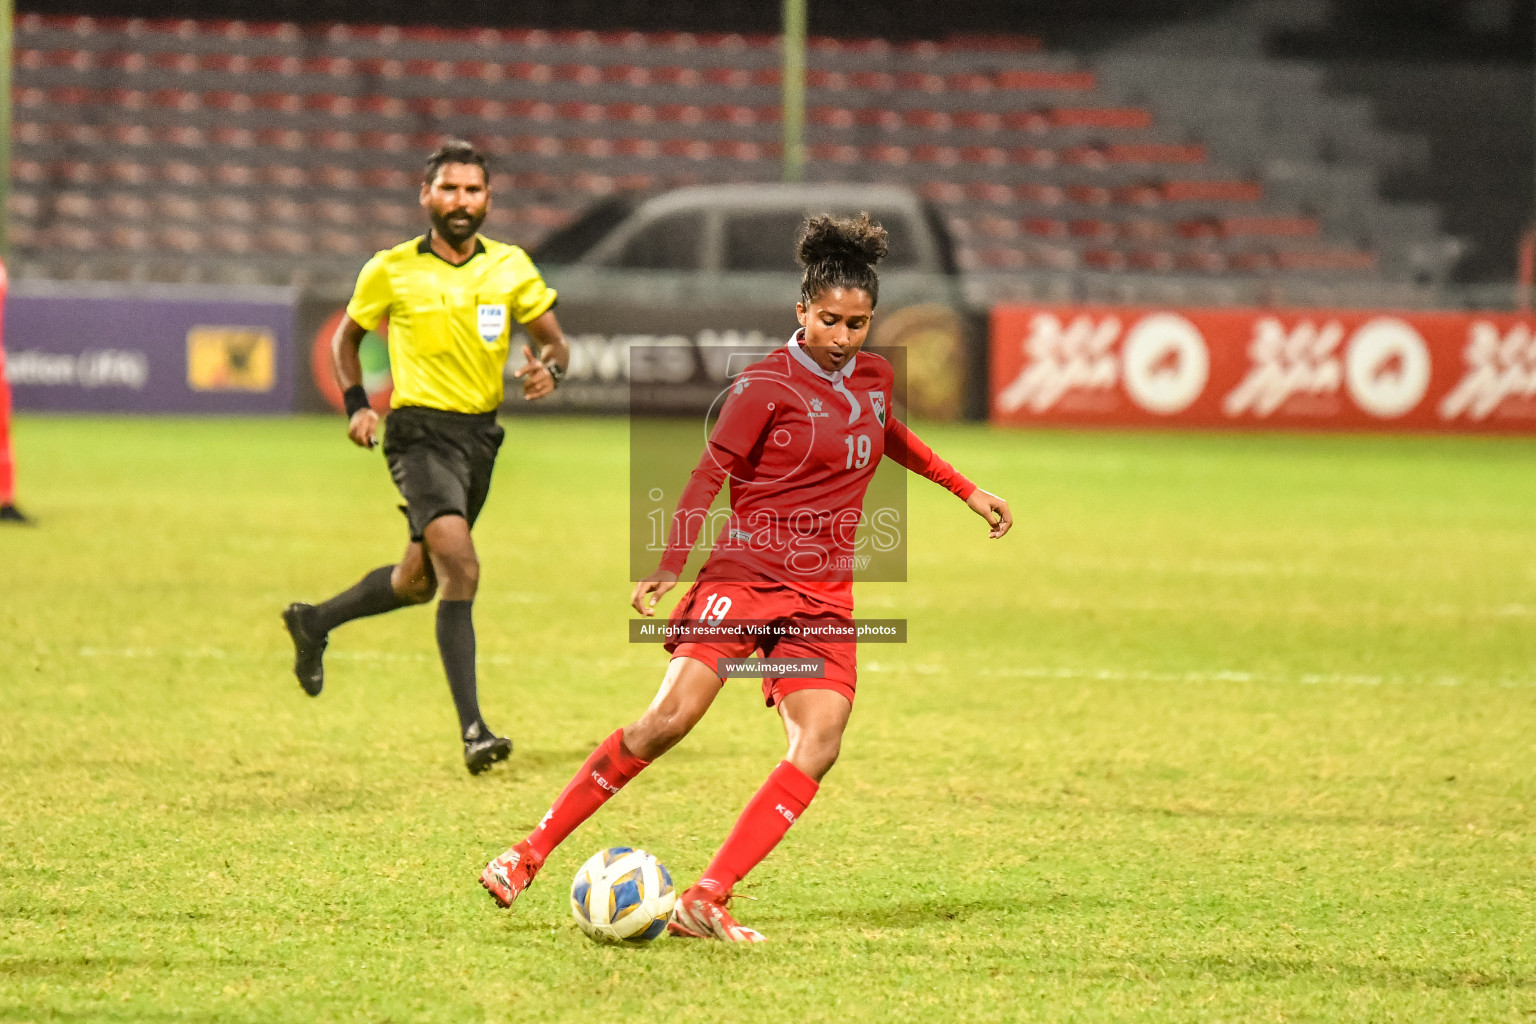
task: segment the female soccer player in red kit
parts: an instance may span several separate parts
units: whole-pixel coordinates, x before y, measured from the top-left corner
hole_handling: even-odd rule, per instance
[[[855,696],[855,644],[819,640],[777,632],[719,636],[698,626],[741,621],[831,627],[851,623],[854,540],[866,489],[883,455],[946,487],[988,522],[993,539],[1006,535],[1013,521],[1005,500],[974,487],[897,420],[891,407],[892,367],[875,353],[861,353],[879,293],[874,266],[886,253],[886,231],[865,216],[854,220],[814,217],[803,228],[797,254],[805,269],[797,315],[803,328],[784,346],[736,377],[704,453],[682,495],[660,569],[634,587],[632,605],[650,617],[659,598],[675,585],[720,486],[730,477],[731,519],[697,580],[673,614],[666,645],[673,658],[657,696],[640,719],[605,739],[561,793],[532,834],[486,866],[479,880],[501,906],[509,906],[528,885],[555,847],[633,777],[682,739],[704,715],[723,685],[721,658],[742,659],[759,649],[777,659],[822,660],[822,677],[772,676],[763,679],[764,697],[781,714],[789,751],[746,807],[699,881],[680,896],[670,930],[676,935],[758,943],[764,936],[735,922],[725,906],[733,887],[772,850],[806,809],[837,757]]]

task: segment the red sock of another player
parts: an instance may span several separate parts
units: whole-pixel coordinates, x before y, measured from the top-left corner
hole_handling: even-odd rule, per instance
[[[698,884],[719,894],[729,893],[733,886],[768,855],[810,803],[819,789],[819,784],[786,760],[776,766],[739,816],[732,831],[703,874]]]
[[[14,465],[9,432],[9,413],[8,402],[4,395],[0,395],[0,505],[11,505],[14,501]],[[0,390],[6,386],[5,380],[0,379]],[[3,366],[3,358],[0,358],[0,366]]]
[[[591,755],[557,798],[536,829],[528,838],[529,845],[541,859],[545,859],[567,836],[650,763],[630,754],[623,746],[623,732],[621,728],[608,737]]]

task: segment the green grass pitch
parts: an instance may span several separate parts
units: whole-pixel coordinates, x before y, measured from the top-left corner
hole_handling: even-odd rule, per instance
[[[1000,543],[957,500],[913,478],[910,583],[864,586],[861,614],[910,619],[910,644],[863,649],[859,699],[841,761],[786,842],[749,879],[739,916],[773,941],[758,949],[666,939],[640,950],[594,947],[571,923],[566,886],[583,859],[605,845],[642,845],[691,881],[782,750],[781,729],[750,681],[733,682],[700,728],[572,837],[513,912],[497,911],[475,881],[484,862],[529,829],[590,748],[646,705],[665,666],[659,648],[626,643],[626,426],[618,420],[514,420],[478,540],[485,569],[477,608],[483,700],[491,722],[516,737],[514,760],[478,780],[464,773],[426,609],[355,623],[333,634],[326,693],[312,701],[294,684],[277,612],[287,600],[323,598],[398,554],[404,530],[381,457],[349,447],[338,419],[247,420],[30,418],[16,423],[23,505],[41,524],[0,533],[0,1021],[1318,1021],[1530,1021],[1536,1007],[1536,444],[1521,440],[1023,433],[950,426],[922,430],[939,452],[1014,504],[1017,528]]]

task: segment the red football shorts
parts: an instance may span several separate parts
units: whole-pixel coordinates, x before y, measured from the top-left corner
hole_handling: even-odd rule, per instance
[[[719,659],[745,659],[757,651],[776,659],[816,659],[825,662],[822,677],[790,676],[765,676],[761,682],[766,705],[775,706],[786,694],[805,689],[826,689],[842,693],[851,703],[855,694],[857,645],[851,640],[833,642],[794,635],[801,632],[850,631],[853,625],[847,611],[780,584],[700,581],[692,585],[669,619],[669,637],[680,632],[684,639],[669,639],[664,646],[675,657],[689,657],[709,665],[719,673]],[[685,639],[691,633],[712,623],[725,626],[740,622],[769,624],[763,632],[746,631],[707,640]]]

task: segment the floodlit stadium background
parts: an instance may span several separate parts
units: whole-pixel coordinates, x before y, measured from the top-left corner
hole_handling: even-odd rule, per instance
[[[0,531],[0,1020],[862,1020],[1526,1020],[1536,1009],[1533,792],[1536,350],[1528,307],[1535,166],[1532,3],[1453,2],[820,2],[807,9],[801,136],[783,9],[755,2],[520,2],[23,0],[14,18],[4,332],[21,505],[38,525]],[[697,420],[723,384],[723,352],[777,342],[793,327],[789,234],[806,206],[874,206],[906,239],[883,279],[877,341],[905,349],[914,428],[959,469],[1012,501],[1019,526],[997,545],[953,498],[917,479],[907,485],[906,581],[861,584],[860,616],[908,621],[907,642],[861,649],[859,699],[841,762],[737,913],[775,941],[748,957],[676,943],[638,952],[592,948],[567,919],[566,878],[593,849],[640,844],[691,879],[783,745],[751,682],[728,689],[701,728],[576,835],[513,914],[493,912],[474,874],[538,818],[585,752],[651,699],[662,654],[629,638],[631,395]],[[356,271],[371,252],[424,230],[415,190],[424,154],[452,134],[492,153],[497,199],[486,233],[539,252],[573,347],[572,377],[542,412],[508,401],[508,440],[477,540],[484,569],[477,614],[482,700],[518,743],[507,769],[476,780],[463,773],[428,616],[410,611],[349,625],[332,637],[326,694],[311,702],[293,684],[278,608],[323,595],[398,552],[403,534],[387,472],[345,441],[325,348]],[[725,186],[653,234],[636,217],[692,185]],[[388,354],[375,337],[363,357],[376,404],[389,399]],[[667,371],[659,349],[693,353],[691,378]]]

